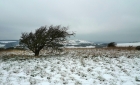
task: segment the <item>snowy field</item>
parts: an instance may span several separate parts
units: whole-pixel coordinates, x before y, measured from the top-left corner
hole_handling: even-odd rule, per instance
[[[70,49],[58,54],[54,55],[50,54],[47,54],[50,52],[46,51],[41,51],[41,56],[37,57],[33,57],[33,53],[29,51],[18,51],[0,52],[0,85],[140,85],[140,51],[132,50],[131,51],[127,50],[115,50],[95,49]]]

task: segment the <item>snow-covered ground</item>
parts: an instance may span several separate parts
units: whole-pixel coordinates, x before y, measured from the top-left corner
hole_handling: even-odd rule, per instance
[[[46,55],[47,51],[42,51],[41,54],[40,58],[33,58],[35,57],[30,58],[32,54],[31,52],[27,51],[1,52],[0,55],[0,85],[140,85],[140,80],[139,82],[140,74],[140,51],[128,51],[108,50],[92,49],[76,50],[72,49],[70,50],[66,50],[59,55]],[[7,57],[11,57],[12,58],[7,58]]]
[[[135,47],[140,46],[140,42],[136,42],[134,43],[117,43],[117,46],[120,47],[126,47],[131,46]]]

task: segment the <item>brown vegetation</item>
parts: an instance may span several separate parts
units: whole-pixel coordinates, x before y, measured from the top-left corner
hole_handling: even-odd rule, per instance
[[[65,48],[64,47],[63,52],[58,52],[56,51],[52,53],[52,51],[50,50],[41,50],[40,52],[40,56],[44,56],[47,57],[49,55],[57,55],[64,54],[62,55],[68,54],[75,56],[86,56],[86,57],[90,56],[95,57],[99,56],[106,57],[118,57],[122,56],[131,57],[140,56],[140,51],[135,50],[135,47],[114,47],[110,48],[110,47],[108,48]],[[6,50],[0,51],[0,55],[1,57],[3,56],[8,58],[17,57],[24,58],[22,57],[27,58],[31,58],[35,57],[33,52],[29,50],[17,50],[13,49],[15,50]],[[74,55],[73,54],[74,52]]]

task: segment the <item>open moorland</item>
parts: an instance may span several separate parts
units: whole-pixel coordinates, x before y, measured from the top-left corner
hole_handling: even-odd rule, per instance
[[[90,49],[91,48],[84,49],[68,48],[70,49],[65,49],[61,52],[57,51],[52,52],[51,50],[43,50],[40,52],[40,56],[36,57],[34,57],[34,55],[31,51],[27,50],[8,50],[0,51],[0,85],[140,85],[140,51],[136,50],[132,48],[115,48],[117,49],[109,48],[96,49],[98,48]]]

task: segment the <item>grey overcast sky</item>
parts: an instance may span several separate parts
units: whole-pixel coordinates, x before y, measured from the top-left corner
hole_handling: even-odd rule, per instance
[[[0,40],[13,39],[19,39],[21,35],[22,32],[30,32],[42,26],[58,25],[67,26],[69,27],[69,31],[72,31],[76,33],[76,36],[71,38],[74,39],[79,39],[92,41],[97,42],[97,41],[106,42],[112,42],[110,41],[119,42],[125,42],[140,41],[140,0],[0,0]]]

